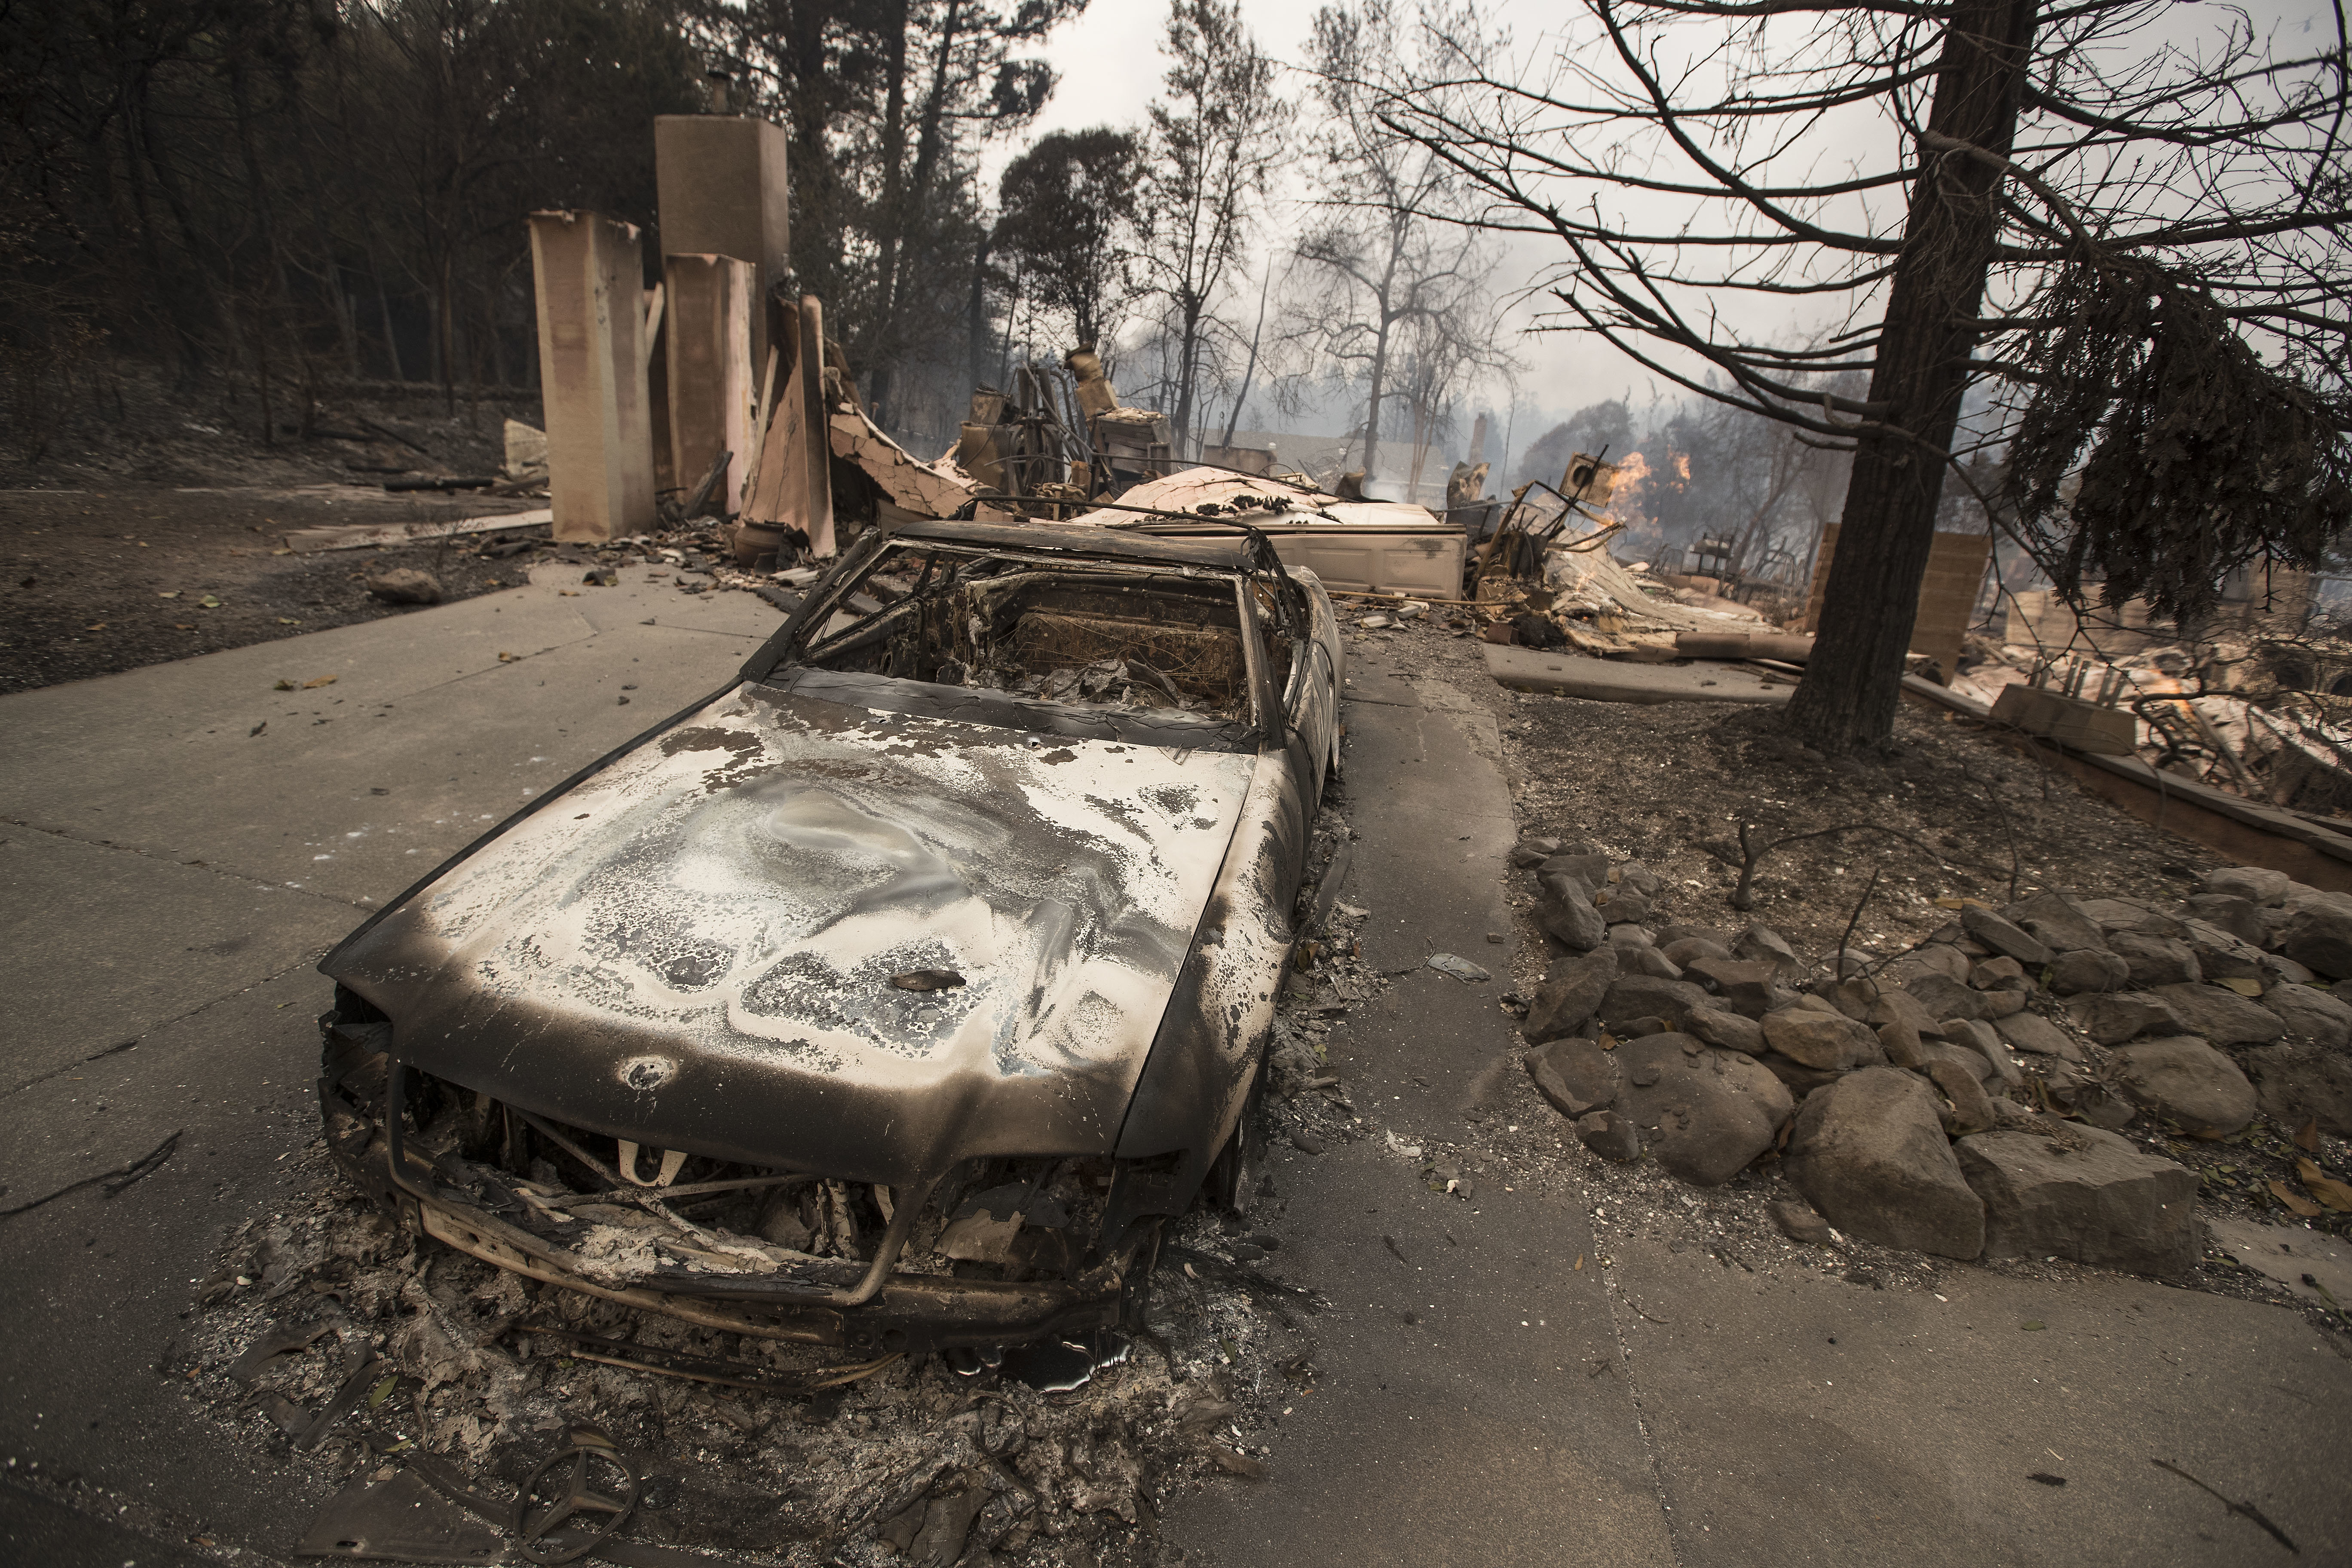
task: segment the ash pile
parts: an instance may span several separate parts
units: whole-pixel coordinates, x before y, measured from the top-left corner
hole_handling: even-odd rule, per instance
[[[1257,1427],[1313,1384],[1312,1298],[1264,1271],[1281,1204],[1264,1199],[1247,1222],[1198,1209],[1167,1229],[1138,1331],[1082,1345],[1049,1342],[993,1354],[891,1355],[845,1363],[814,1348],[709,1330],[512,1274],[403,1229],[343,1185],[314,1148],[318,1191],[309,1206],[244,1225],[231,1238],[170,1367],[234,1442],[268,1458],[327,1497],[296,1555],[418,1563],[539,1561],[574,1548],[602,1561],[666,1563],[1151,1564],[1176,1559],[1158,1540],[1156,1518],[1171,1489],[1263,1479]],[[592,1500],[584,1510],[548,1525],[578,1468]]]
[[[2190,1275],[2209,1250],[2199,1214],[2343,1232],[2352,1221],[2352,1009],[2329,988],[2352,973],[2352,900],[2258,868],[2213,870],[2178,905],[2044,892],[2005,906],[1951,900],[1957,918],[1897,953],[1843,951],[1811,968],[1772,930],[1675,923],[1664,918],[1663,879],[1585,841],[1530,837],[1512,855],[1540,889],[1536,915],[1556,948],[1548,976],[1520,1006],[1527,1074],[1586,1149],[1610,1162],[1648,1162],[1692,1185],[1716,1187],[1744,1173],[1786,1183],[1772,1215],[1792,1239],[1821,1240],[1835,1230],[1879,1246],[1959,1259],[2050,1258],[2160,1277]]]

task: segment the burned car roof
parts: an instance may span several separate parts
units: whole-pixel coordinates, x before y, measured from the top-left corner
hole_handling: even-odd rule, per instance
[[[1083,523],[1031,523],[923,520],[900,523],[890,531],[893,538],[1001,546],[1072,555],[1194,567],[1212,571],[1247,572],[1264,563],[1245,539],[1197,539],[1161,537]]]

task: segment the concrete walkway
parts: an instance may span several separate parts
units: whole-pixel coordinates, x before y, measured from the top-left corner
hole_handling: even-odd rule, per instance
[[[1336,1304],[1315,1321],[1321,1384],[1273,1435],[1275,1480],[1189,1495],[1165,1521],[1171,1538],[1222,1563],[1374,1564],[2352,1563],[2352,1368],[2289,1313],[2118,1279],[2055,1289],[1956,1270],[1945,1301],[1821,1278],[1764,1279],[1661,1247],[1621,1247],[1601,1270],[1583,1209],[1487,1186],[1472,1205],[1430,1193],[1373,1140],[1278,1164],[1285,1268]],[[13,1333],[0,1369],[0,1563],[180,1564],[199,1535],[277,1560],[321,1499],[212,1437],[157,1368],[225,1229],[300,1187],[294,1155],[315,1136],[316,957],[374,907],[510,809],[724,680],[779,617],[748,595],[687,596],[645,570],[605,590],[547,567],[530,589],[0,701],[0,984],[11,1005],[0,1070],[0,1209],[136,1160],[178,1131],[169,1162],[112,1200],[92,1186],[0,1222],[0,1309]],[[1368,951],[1387,970],[1448,950],[1501,967],[1498,860],[1513,832],[1491,721],[1442,689],[1356,668],[1347,808],[1363,835],[1348,897],[1375,911]],[[1368,1119],[1457,1138],[1472,1081],[1513,1043],[1490,989],[1410,973],[1333,1040]],[[2160,1457],[2256,1505],[2297,1541],[2300,1558],[2149,1459]]]

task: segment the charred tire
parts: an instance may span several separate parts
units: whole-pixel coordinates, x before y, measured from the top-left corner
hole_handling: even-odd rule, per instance
[[[1266,1074],[1265,1058],[1262,1053],[1232,1138],[1213,1163],[1203,1190],[1219,1207],[1236,1216],[1245,1215],[1255,1202],[1258,1183],[1265,1166],[1268,1142],[1263,1104]]]

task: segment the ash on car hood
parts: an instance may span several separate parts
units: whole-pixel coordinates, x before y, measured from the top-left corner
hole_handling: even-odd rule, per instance
[[[645,1143],[870,1181],[915,1182],[971,1155],[1109,1152],[1231,837],[1255,757],[1076,739],[892,713],[747,686],[708,705],[473,852],[329,958],[328,972],[389,1014],[400,1058],[452,1081],[583,1127]],[[930,994],[893,988],[894,973],[953,970],[965,984]]]

